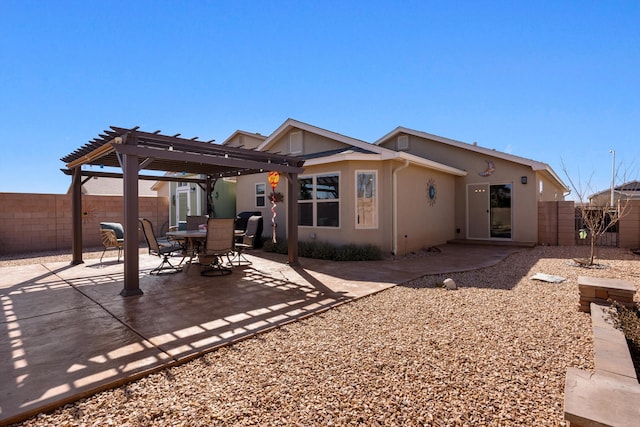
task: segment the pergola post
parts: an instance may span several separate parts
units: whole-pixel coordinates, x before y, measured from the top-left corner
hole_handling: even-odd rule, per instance
[[[139,286],[139,249],[138,228],[139,220],[138,191],[138,177],[139,169],[138,156],[133,154],[124,154],[122,163],[123,173],[124,213],[124,287],[120,294],[122,296],[142,295],[143,293]],[[137,145],[137,140],[134,135],[126,140],[133,145]]]
[[[82,222],[82,182],[81,167],[79,166],[73,169],[72,184],[72,258],[71,265],[77,265],[83,263],[82,255],[83,249]]]
[[[288,263],[291,265],[299,265],[298,254],[298,202],[297,181],[298,173],[286,173],[287,183],[287,217],[286,221],[287,227],[288,255]]]
[[[205,185],[206,187],[205,191],[206,197],[206,215],[210,217],[213,211],[213,204],[212,195],[213,187],[212,182],[213,180],[211,176],[207,176]]]

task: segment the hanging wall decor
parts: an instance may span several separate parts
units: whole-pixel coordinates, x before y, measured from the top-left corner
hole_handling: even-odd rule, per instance
[[[493,162],[491,161],[486,161],[487,165],[487,167],[484,171],[480,172],[479,173],[480,176],[485,177],[491,176],[495,170],[495,167]]]
[[[279,182],[279,173],[273,171],[268,173],[268,180],[270,185],[272,189],[271,198],[272,205],[271,209],[272,215],[272,227],[273,231],[272,236],[272,240],[274,244],[277,243],[276,236],[276,220],[275,222],[276,214],[275,210],[276,206],[276,194],[275,190]]]
[[[427,201],[430,206],[434,206],[436,202],[437,195],[437,191],[436,187],[435,182],[433,179],[429,179],[427,183]]]

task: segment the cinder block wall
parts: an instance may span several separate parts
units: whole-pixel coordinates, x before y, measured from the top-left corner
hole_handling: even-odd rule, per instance
[[[538,207],[538,244],[553,245],[575,245],[575,210],[573,201],[551,201],[547,202],[539,202]],[[624,215],[619,221],[619,247],[626,248],[640,248],[640,200],[629,201]]]
[[[574,201],[547,201],[538,203],[538,244],[551,245],[559,245],[563,246],[575,244],[575,228],[574,224],[575,218],[574,205]]]
[[[71,250],[72,238],[71,195],[12,193],[0,193],[0,254],[25,253],[52,250]],[[99,222],[124,222],[123,198],[119,196],[82,196],[83,226],[83,248],[100,246]],[[169,212],[169,201],[167,197],[139,197],[139,216],[149,218],[158,232],[166,230]],[[141,242],[145,239],[140,234]]]
[[[626,207],[624,215],[619,219],[619,246],[626,248],[640,248],[640,200],[631,200]]]

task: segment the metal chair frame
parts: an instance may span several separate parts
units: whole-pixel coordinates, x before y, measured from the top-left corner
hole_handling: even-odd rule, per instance
[[[156,275],[164,273],[176,273],[182,271],[181,265],[185,258],[184,247],[178,243],[167,240],[167,242],[159,242],[155,235],[152,224],[147,218],[140,218],[139,220],[143,233],[145,236],[149,249],[149,254],[156,255],[163,259],[160,265],[149,272],[149,274]],[[183,256],[180,262],[176,267],[171,263],[170,258],[174,252],[181,252]]]

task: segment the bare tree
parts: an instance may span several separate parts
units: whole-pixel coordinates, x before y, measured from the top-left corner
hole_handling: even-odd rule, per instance
[[[562,162],[563,171],[569,181],[571,189],[576,196],[578,205],[577,208],[583,222],[584,228],[579,231],[581,239],[589,238],[590,253],[588,258],[574,258],[575,262],[581,265],[590,266],[594,264],[595,256],[595,247],[598,239],[606,233],[614,229],[622,217],[628,213],[629,199],[619,197],[615,201],[612,193],[611,198],[605,197],[588,197],[596,193],[591,184],[592,174],[586,183],[581,182],[579,176],[577,182],[573,180],[569,174],[565,164]],[[613,205],[610,200],[614,200]],[[614,191],[613,185],[611,191]]]

